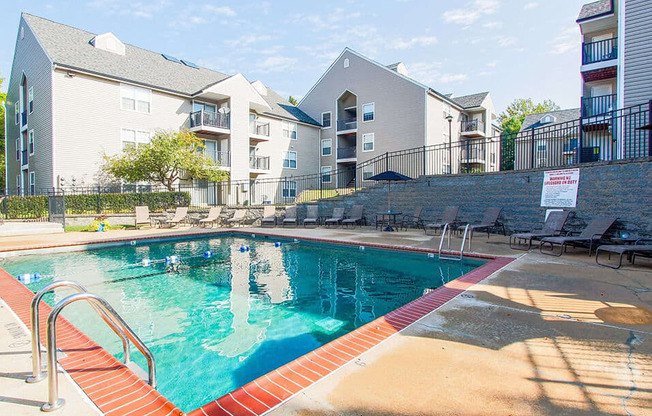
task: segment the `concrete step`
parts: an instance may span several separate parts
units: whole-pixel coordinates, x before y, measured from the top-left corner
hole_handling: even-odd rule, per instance
[[[5,222],[0,225],[0,237],[7,236],[32,235],[63,233],[64,231],[63,227],[60,223],[40,222]]]

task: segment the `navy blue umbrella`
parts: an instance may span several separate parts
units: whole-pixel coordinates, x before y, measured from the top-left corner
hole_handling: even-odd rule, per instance
[[[388,213],[391,209],[390,202],[390,187],[391,181],[403,181],[412,180],[412,178],[401,174],[394,171],[389,170],[368,178],[368,180],[381,181],[388,181]]]

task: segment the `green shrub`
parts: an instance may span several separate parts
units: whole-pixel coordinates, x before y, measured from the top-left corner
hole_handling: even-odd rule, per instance
[[[13,197],[5,198],[0,207],[4,212],[1,214],[6,214],[6,218],[12,219],[27,218],[33,218],[48,217],[48,196],[25,196],[23,197]]]

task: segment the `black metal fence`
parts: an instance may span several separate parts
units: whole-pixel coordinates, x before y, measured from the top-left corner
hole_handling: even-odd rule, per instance
[[[650,123],[651,103],[612,111],[563,123],[538,124],[517,134],[504,134],[500,136],[468,138],[453,142],[389,152],[365,161],[330,170],[326,168],[319,173],[275,178],[260,178],[245,180],[230,180],[218,183],[196,181],[188,184],[177,184],[172,190],[156,185],[119,185],[88,187],[68,187],[64,189],[66,197],[66,214],[79,214],[132,212],[135,205],[148,205],[153,211],[173,208],[177,206],[203,207],[218,205],[294,204],[345,195],[374,184],[369,177],[387,170],[392,170],[413,178],[426,175],[444,175],[577,166],[583,163],[652,157],[652,131],[640,128]],[[0,207],[5,218],[33,218],[36,212],[47,213],[47,200],[41,208],[20,209],[30,197],[19,197],[23,194],[48,195],[55,190],[15,189],[3,197]],[[266,168],[269,159],[253,160],[256,168]]]

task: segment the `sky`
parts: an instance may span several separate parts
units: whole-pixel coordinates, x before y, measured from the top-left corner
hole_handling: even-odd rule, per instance
[[[25,12],[96,33],[112,32],[123,42],[154,51],[169,54],[227,74],[241,73],[251,81],[260,80],[283,96],[303,97],[344,48],[348,47],[385,65],[401,61],[405,63],[411,77],[444,94],[452,93],[458,96],[490,90],[499,114],[516,98],[551,99],[563,108],[579,107],[581,88],[579,67],[581,38],[576,19],[584,0],[368,0],[302,1],[280,0],[268,1],[78,0],[74,1],[26,0],[10,2],[2,0],[4,23],[0,28],[0,76],[5,78],[4,91],[8,84],[20,14]]]

